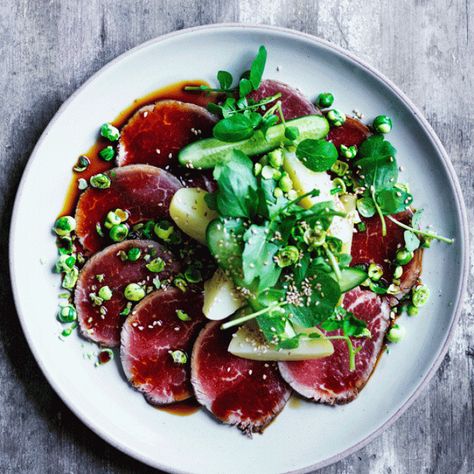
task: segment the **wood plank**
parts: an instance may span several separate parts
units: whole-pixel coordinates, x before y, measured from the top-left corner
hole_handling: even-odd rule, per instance
[[[0,89],[2,93],[0,104],[0,190],[0,256],[0,300],[3,306],[0,332],[0,472],[44,472],[119,473],[152,471],[109,446],[79,422],[49,387],[34,361],[19,327],[9,288],[7,252],[9,223],[12,204],[21,173],[37,139],[62,102],[93,73],[119,54],[157,35],[200,24],[235,21],[276,24],[318,35],[353,52],[383,72],[404,90],[424,112],[443,142],[459,175],[465,195],[470,221],[474,218],[474,176],[472,172],[474,112],[473,99],[474,63],[472,59],[474,29],[471,3],[467,0],[410,0],[395,2],[285,0],[115,1],[64,1],[3,0],[0,5]],[[468,473],[474,470],[474,299],[471,295],[466,303],[464,313],[447,356],[438,372],[422,395],[400,420],[365,448],[320,473]]]

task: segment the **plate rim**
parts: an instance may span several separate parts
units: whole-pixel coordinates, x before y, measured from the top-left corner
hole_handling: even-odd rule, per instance
[[[47,125],[33,149],[24,169],[14,201],[9,233],[9,269],[14,303],[20,324],[30,350],[47,381],[68,408],[91,430],[108,443],[134,459],[152,467],[172,473],[186,472],[160,463],[131,449],[76,407],[74,402],[63,392],[48,369],[43,363],[39,349],[35,346],[33,336],[20,309],[20,293],[16,284],[15,271],[13,263],[13,237],[16,231],[19,205],[27,177],[30,173],[34,157],[51,129],[67,107],[90,83],[117,63],[140,50],[178,36],[189,35],[205,30],[252,30],[278,33],[304,39],[348,59],[381,82],[407,106],[413,117],[423,129],[440,156],[455,196],[455,206],[460,214],[461,234],[459,238],[462,243],[461,248],[460,270],[461,283],[457,290],[456,299],[452,312],[452,317],[443,342],[435,359],[424,378],[420,380],[415,390],[397,411],[378,428],[361,440],[342,451],[317,463],[287,472],[293,474],[301,474],[330,465],[341,460],[365,446],[393,424],[413,403],[425,388],[438,369],[447,352],[453,337],[455,328],[459,320],[466,292],[469,266],[469,246],[467,214],[461,188],[453,165],[441,141],[419,108],[389,79],[372,66],[349,51],[328,41],[313,35],[288,28],[273,25],[231,22],[202,25],[170,32],[150,39],[126,51],[107,63],[92,75],[63,102]]]

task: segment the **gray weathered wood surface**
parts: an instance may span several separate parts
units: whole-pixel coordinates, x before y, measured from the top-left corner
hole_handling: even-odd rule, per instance
[[[0,333],[0,472],[43,473],[147,472],[151,470],[112,448],[85,427],[65,406],[49,386],[35,363],[19,327],[9,285],[7,249],[9,224],[14,196],[21,174],[36,141],[63,101],[92,74],[117,55],[153,37],[182,28],[216,22],[245,22],[281,25],[317,35],[350,50],[383,72],[402,88],[425,113],[450,154],[464,190],[470,221],[474,221],[473,158],[474,4],[468,0],[363,1],[359,0],[322,1],[246,0],[78,1],[0,0],[0,17],[0,228],[0,300],[1,304]],[[328,473],[474,473],[474,297],[469,297],[448,354],[426,390],[400,420],[364,449],[321,472]]]

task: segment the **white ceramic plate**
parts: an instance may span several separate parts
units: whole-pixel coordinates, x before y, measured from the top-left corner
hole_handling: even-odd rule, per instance
[[[11,229],[10,260],[13,289],[20,320],[32,351],[48,380],[65,402],[84,423],[117,448],[152,466],[173,472],[226,473],[246,473],[305,472],[337,460],[362,446],[397,418],[412,401],[437,367],[446,350],[452,328],[456,321],[466,280],[466,219],[460,190],[451,164],[435,134],[416,108],[396,87],[371,68],[342,50],[315,38],[298,32],[263,26],[217,25],[183,31],[155,39],[123,55],[99,71],[63,105],[42,136],[28,163],[17,196]],[[233,428],[218,424],[203,411],[188,417],[179,417],[154,409],[145,402],[142,396],[127,385],[117,365],[113,363],[97,368],[82,355],[91,349],[76,335],[63,342],[58,339],[59,328],[55,320],[59,278],[51,272],[56,255],[51,225],[63,202],[71,174],[71,167],[77,156],[89,148],[96,138],[98,125],[115,117],[136,98],[178,80],[200,78],[213,82],[217,70],[224,68],[239,74],[249,63],[261,43],[266,45],[269,55],[265,76],[281,80],[299,88],[309,97],[327,89],[334,93],[338,107],[348,112],[358,108],[368,121],[381,112],[393,117],[394,128],[390,138],[399,151],[399,160],[406,170],[403,175],[410,182],[417,207],[426,208],[425,223],[431,223],[441,234],[456,236],[456,243],[452,247],[436,243],[425,254],[423,278],[433,291],[430,301],[417,318],[403,318],[407,331],[406,339],[385,354],[367,386],[353,403],[335,408],[306,403],[297,407],[287,406],[263,435],[248,439]]]

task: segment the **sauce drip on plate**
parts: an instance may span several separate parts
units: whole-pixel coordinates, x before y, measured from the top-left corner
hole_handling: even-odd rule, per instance
[[[119,129],[143,106],[152,104],[160,100],[172,99],[203,106],[214,100],[213,96],[193,91],[191,93],[184,90],[185,86],[208,84],[200,80],[189,80],[175,83],[160,89],[154,91],[144,96],[133,101],[131,105],[126,108],[113,120],[110,123]],[[105,147],[111,144],[109,141],[97,134],[97,140],[88,151],[84,154],[90,161],[89,167],[84,171],[79,173],[75,171],[63,205],[59,215],[73,215],[80,192],[78,188],[78,180],[82,178],[88,181],[91,176],[108,170],[115,167],[115,160],[107,162],[99,157],[99,152]],[[98,131],[102,124],[97,124]]]

